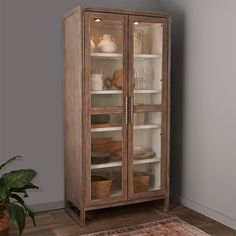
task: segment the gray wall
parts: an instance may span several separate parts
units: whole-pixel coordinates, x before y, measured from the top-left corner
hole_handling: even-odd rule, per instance
[[[4,62],[3,64],[4,58],[4,49],[3,45],[4,37],[4,32],[3,28],[4,22],[4,2],[1,0],[0,1],[0,163],[4,155],[4,140],[3,121],[3,113],[4,115],[3,108],[3,102],[4,94],[3,96],[4,88],[3,84],[4,76],[4,71],[3,73],[4,67]]]
[[[161,0],[161,9],[170,13],[173,17],[173,37],[172,94],[173,103],[172,108],[173,113],[172,120],[172,192],[174,196],[188,206],[236,228],[236,189],[235,185],[236,175],[235,167],[236,165],[235,146],[236,128],[235,124],[236,118],[235,102],[236,98],[235,90],[236,86],[236,62],[235,58],[236,50],[236,16],[235,12],[236,4],[234,0],[219,1],[211,0],[202,0],[198,1],[188,0]]]
[[[0,114],[4,111],[4,124],[1,118],[0,128],[4,127],[4,140],[0,140],[5,150],[0,152],[4,159],[15,154],[20,154],[26,157],[23,161],[18,161],[15,166],[20,167],[27,166],[35,168],[38,172],[39,176],[36,181],[41,188],[39,192],[33,192],[29,202],[39,209],[62,206],[63,195],[63,106],[61,28],[61,18],[64,13],[81,2],[95,6],[126,8],[145,10],[165,10],[173,15],[173,41],[172,78],[173,82],[172,129],[172,194],[186,205],[236,228],[236,210],[235,206],[236,188],[233,182],[236,178],[235,170],[234,139],[236,131],[234,123],[236,116],[232,101],[236,98],[234,90],[236,86],[235,73],[236,37],[234,23],[236,19],[234,12],[236,5],[235,0],[217,1],[209,0],[205,1],[173,0],[133,0],[105,1],[45,0],[5,0],[5,45],[5,65],[4,88],[1,80],[1,91]],[[51,202],[49,206],[45,203]]]
[[[23,160],[18,161],[12,166],[19,167],[30,167],[35,168],[38,172],[38,177],[35,182],[41,187],[39,192],[32,192],[31,197],[28,203],[34,206],[36,210],[45,208],[45,203],[52,202],[53,207],[63,206],[64,192],[63,145],[63,91],[62,68],[62,44],[61,21],[64,13],[81,3],[81,2],[95,6],[142,9],[146,10],[157,9],[156,0],[143,0],[129,1],[125,0],[113,1],[96,1],[54,0],[4,0],[5,6],[0,8],[5,14],[5,21],[4,25],[5,41],[4,46],[6,54],[4,58],[5,66],[4,87],[1,83],[1,92],[4,91],[4,113],[5,121],[0,123],[5,128],[4,139],[0,144],[4,144],[5,153],[0,153],[4,160],[13,155],[19,154],[25,157]],[[3,112],[2,105],[1,112]]]

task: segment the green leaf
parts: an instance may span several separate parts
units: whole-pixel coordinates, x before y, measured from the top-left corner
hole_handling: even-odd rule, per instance
[[[15,156],[11,158],[0,166],[0,170],[5,166],[16,159],[16,158],[20,158],[22,156],[17,155],[19,156]]]
[[[26,190],[29,189],[39,189],[39,187],[31,183],[26,185],[22,188]]]
[[[3,201],[9,196],[9,191],[5,189],[0,186],[0,200]]]
[[[34,170],[30,169],[23,169],[21,170],[13,171],[9,173],[4,174],[2,177],[6,183],[6,185],[10,188],[22,188],[26,185],[30,184],[30,183],[36,175],[37,174]]]
[[[18,193],[23,193],[24,195],[24,197],[28,197],[28,195],[25,189],[21,188],[15,188],[17,189],[12,189],[8,190],[11,192]]]
[[[34,226],[36,226],[36,224],[33,212],[25,205],[24,201],[21,197],[16,194],[11,194],[11,195],[10,197],[15,199],[16,200],[24,207],[25,211],[31,218],[33,222]]]
[[[8,191],[8,187],[7,189],[3,179],[0,179],[0,198],[3,202],[9,195],[11,193]]]
[[[24,209],[20,206],[16,204],[12,203],[8,204],[6,204],[6,208],[8,212],[11,222],[18,225],[19,233],[21,235],[24,229],[25,225],[25,214]]]
[[[27,207],[25,206],[27,212],[29,216],[29,218],[30,216],[32,220],[35,227],[36,227],[36,224],[33,212]]]
[[[28,197],[28,195],[26,191],[26,190],[31,189],[39,189],[39,187],[31,183],[30,184],[23,186],[25,187],[19,188],[12,188],[11,187],[10,192],[20,193],[24,193],[24,197]]]
[[[24,201],[21,197],[16,194],[12,194],[11,193],[10,198],[12,198],[16,200],[23,206],[25,205]]]

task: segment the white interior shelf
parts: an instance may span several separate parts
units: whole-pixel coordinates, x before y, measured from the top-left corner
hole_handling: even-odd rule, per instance
[[[122,129],[122,127],[107,127],[103,128],[91,128],[91,132],[100,132],[115,131],[121,131]]]
[[[136,130],[149,129],[161,128],[161,124],[145,124],[143,125],[134,125],[134,129]]]
[[[119,196],[123,195],[122,194],[121,190],[117,189],[112,189],[109,195],[109,198]]]
[[[112,94],[110,95],[115,94],[122,94],[122,90],[99,90],[95,91],[91,91],[91,94],[94,95],[107,95]],[[140,90],[134,90],[134,94],[154,94],[161,93],[161,90],[146,90],[142,89]]]
[[[157,89],[153,90],[146,90],[140,89],[142,90],[134,90],[134,94],[154,94],[161,93],[161,90],[155,90]]]
[[[122,90],[99,90],[95,91],[91,91],[91,94],[95,95],[99,95],[114,94],[122,94]]]
[[[100,164],[92,164],[91,167],[92,170],[97,169],[109,168],[113,167],[117,167],[122,166],[122,162],[121,161],[117,161],[115,162],[106,163]]]
[[[91,128],[91,132],[101,132],[116,131],[122,131],[122,127],[118,126],[120,127],[113,127],[97,128]],[[146,124],[142,125],[134,125],[134,129],[137,130],[148,129],[152,129],[161,128],[161,124]]]
[[[110,168],[114,167],[118,167],[122,166],[122,162],[120,161],[115,161],[117,162],[112,162],[100,164],[92,164],[91,167],[92,170],[99,169]],[[160,162],[160,157],[154,157],[152,158],[145,159],[141,159],[139,160],[135,159],[133,162],[134,165],[141,164],[156,163]]]
[[[95,58],[110,59],[121,59],[123,55],[124,54],[118,53],[91,53],[91,57]]]
[[[122,59],[123,55],[122,53],[102,53],[98,52],[100,53],[91,53],[91,57],[94,58],[111,59]],[[162,58],[160,54],[134,54],[134,58],[137,59],[160,59]]]
[[[159,54],[134,54],[134,58],[136,59],[140,59],[138,58],[143,59],[161,59],[161,55]]]
[[[137,160],[139,159],[134,159],[133,164],[135,165],[140,164],[155,163],[161,162],[159,161],[161,160],[160,157],[152,157],[154,158],[143,159]]]

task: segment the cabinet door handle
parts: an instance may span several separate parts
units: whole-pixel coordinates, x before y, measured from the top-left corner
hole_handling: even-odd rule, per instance
[[[133,124],[134,118],[134,97],[132,96],[130,96],[130,124]]]
[[[125,124],[128,124],[128,96],[126,96],[124,97],[125,101]]]

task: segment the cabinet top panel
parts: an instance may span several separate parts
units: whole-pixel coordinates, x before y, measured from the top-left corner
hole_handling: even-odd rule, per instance
[[[133,10],[129,10],[110,8],[98,8],[81,5],[78,6],[68,12],[64,14],[64,18],[66,18],[78,12],[82,13],[89,12],[94,12],[111,13],[128,15],[147,16],[160,17],[166,18],[170,18],[170,17],[167,13],[159,12],[145,11]]]

